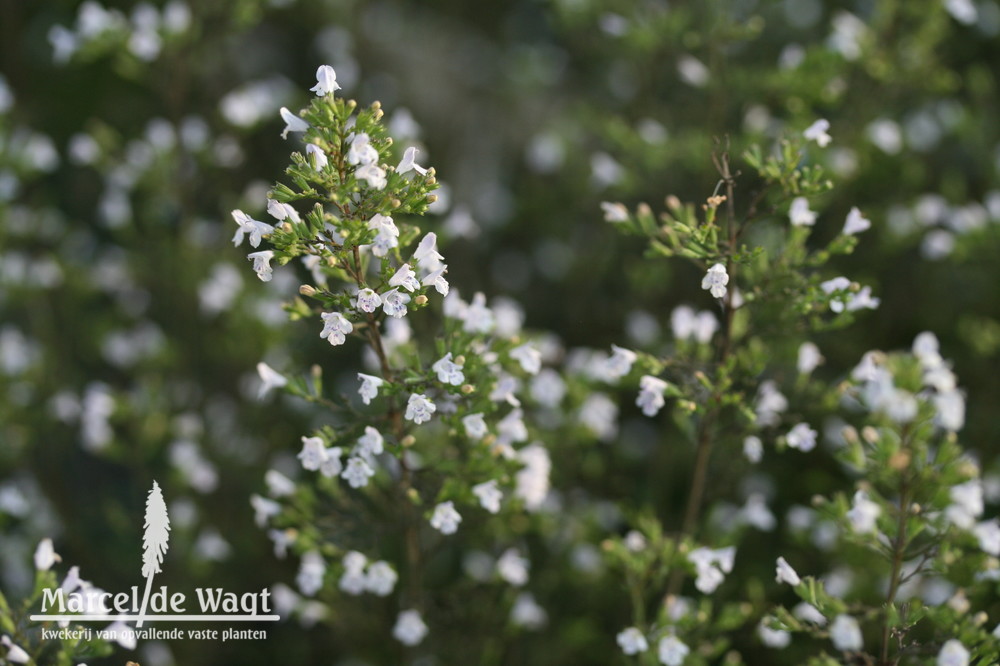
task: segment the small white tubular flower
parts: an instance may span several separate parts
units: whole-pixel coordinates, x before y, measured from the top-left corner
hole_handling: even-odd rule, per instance
[[[442,296],[447,296],[450,289],[450,285],[444,276],[447,272],[447,265],[441,265],[441,267],[422,278],[421,283],[424,287],[429,287],[433,286]]]
[[[427,169],[415,163],[416,155],[419,151],[414,147],[408,147],[404,152],[403,157],[396,168],[396,172],[401,175],[407,173],[412,170],[421,175],[427,174]]]
[[[253,262],[253,269],[256,273],[259,279],[264,282],[269,282],[272,278],[272,269],[270,265],[270,261],[274,255],[274,251],[268,250],[248,254],[247,258]]]
[[[366,426],[364,435],[357,439],[357,443],[356,454],[364,458],[369,458],[376,455],[380,455],[384,450],[384,439],[380,432],[375,428],[371,426]]]
[[[324,326],[319,336],[328,340],[330,344],[335,346],[344,344],[346,340],[346,335],[353,331],[353,324],[340,313],[336,312],[330,313],[321,313],[321,318],[324,322]]]
[[[523,411],[519,408],[515,408],[497,423],[498,440],[502,445],[506,445],[516,442],[522,442],[527,440],[529,435],[527,428],[523,420]]]
[[[427,626],[424,622],[418,610],[403,610],[399,615],[393,629],[393,637],[400,642],[408,646],[416,646],[423,640],[429,631]]]
[[[426,271],[435,271],[441,267],[444,257],[437,251],[437,238],[435,232],[428,232],[421,240],[413,255],[414,259],[421,268]]]
[[[852,508],[847,512],[846,516],[850,523],[853,530],[858,533],[868,533],[876,531],[877,518],[881,515],[881,507],[875,502],[869,499],[868,494],[864,491],[860,490],[855,493],[852,503]]]
[[[709,291],[714,298],[724,298],[727,292],[726,286],[729,282],[729,278],[724,265],[719,262],[709,268],[701,283],[701,289]]]
[[[366,585],[364,570],[367,564],[367,558],[362,553],[355,551],[349,551],[344,556],[342,562],[344,571],[339,581],[338,586],[340,590],[348,594],[356,596],[365,591]]]
[[[743,444],[743,451],[744,455],[748,461],[754,464],[759,463],[763,455],[763,444],[760,438],[751,434],[745,438]]]
[[[947,507],[945,513],[947,520],[961,529],[969,530],[973,528],[977,518],[984,512],[984,503],[982,483],[979,479],[975,479],[954,486],[948,491],[952,504]]]
[[[462,418],[463,427],[467,436],[475,440],[480,440],[489,432],[482,413],[473,413]]]
[[[0,638],[0,642],[6,649],[6,660],[14,664],[27,664],[30,660],[30,655],[21,647],[13,643],[9,636],[3,634]]]
[[[263,362],[259,362],[256,367],[261,383],[258,395],[258,399],[262,399],[271,389],[284,387],[287,383],[287,378],[275,371],[267,364]]]
[[[806,375],[811,374],[824,360],[817,345],[807,341],[800,346],[798,352],[797,365],[798,373]]]
[[[817,216],[815,212],[809,209],[808,199],[804,197],[797,197],[793,199],[789,212],[789,217],[790,221],[793,226],[814,226]]]
[[[872,297],[872,288],[869,286],[864,286],[856,293],[851,295],[847,304],[847,310],[851,312],[863,309],[877,309],[880,305],[880,298]]]
[[[669,635],[660,639],[658,646],[658,658],[660,662],[666,666],[681,666],[690,652],[689,647],[673,635]]]
[[[307,437],[303,436],[301,439],[303,443],[303,448],[297,457],[301,460],[302,467],[309,471],[315,471],[319,470],[322,464],[327,461],[328,455],[324,440],[319,437]]]
[[[432,365],[432,369],[436,374],[439,382],[455,386],[459,386],[465,381],[465,377],[460,366],[452,361],[452,353],[448,352],[447,354]]]
[[[835,617],[829,629],[831,641],[836,649],[842,651],[860,651],[863,647],[863,639],[860,627],[856,619],[849,615],[841,614]]]
[[[628,375],[632,367],[638,356],[634,351],[611,344],[612,354],[605,362],[605,370],[609,378],[614,379],[618,379]]]
[[[965,414],[965,401],[963,396],[958,390],[954,390],[935,394],[932,401],[936,409],[935,424],[948,431],[956,432],[964,426]]]
[[[759,387],[755,407],[755,411],[758,423],[762,426],[774,426],[780,421],[780,414],[787,410],[788,406],[787,398],[782,394],[773,380],[765,380]]]
[[[319,470],[322,475],[327,478],[336,478],[341,474],[343,467],[341,460],[342,450],[340,447],[331,447],[326,449],[327,459],[321,463]]]
[[[976,525],[973,529],[973,534],[977,537],[981,549],[985,552],[996,557],[1000,557],[1000,521],[994,520],[982,522]]]
[[[629,217],[629,213],[627,207],[623,204],[619,202],[606,202],[601,202],[600,206],[604,214],[605,222],[616,223],[626,222]]]
[[[690,552],[686,558],[695,566],[697,577],[694,585],[704,594],[711,594],[724,580],[724,575],[731,572],[735,561],[736,547],[730,547],[714,550],[704,547],[700,547]]]
[[[521,592],[516,598],[510,614],[510,621],[513,625],[531,630],[537,630],[542,628],[548,623],[548,613],[537,602],[534,596],[528,592]]]
[[[827,618],[814,606],[806,602],[801,602],[793,608],[793,615],[799,620],[812,623],[818,626],[825,626],[827,623]]]
[[[636,400],[636,405],[641,408],[644,415],[648,417],[653,417],[661,410],[665,403],[664,393],[669,385],[665,380],[649,375],[644,375],[639,382],[640,390]]]
[[[871,222],[862,215],[858,207],[852,207],[846,219],[842,234],[847,235],[854,235],[868,230],[871,226]]]
[[[951,639],[946,641],[938,655],[936,663],[937,666],[968,666],[970,662],[970,653],[958,639]]]
[[[358,372],[357,376],[361,384],[358,391],[362,399],[363,403],[367,405],[371,403],[371,400],[377,397],[379,388],[386,382],[378,377]]]
[[[436,405],[426,395],[422,394],[412,393],[408,400],[404,419],[412,421],[416,424],[421,424],[430,420],[431,416],[436,410]]]
[[[255,522],[258,527],[264,527],[270,518],[280,514],[281,510],[281,505],[274,501],[263,497],[259,495],[255,494],[250,496],[250,504],[254,511],[254,515]]]
[[[279,202],[273,199],[268,199],[267,204],[267,211],[272,217],[279,221],[289,220],[296,223],[301,222],[301,219],[295,209],[289,204]]]
[[[365,164],[358,167],[355,171],[355,177],[359,180],[364,180],[369,188],[380,190],[384,189],[387,184],[387,180],[385,170],[374,164]]]
[[[474,296],[472,302],[468,304],[463,316],[463,331],[470,333],[478,333],[487,334],[491,332],[495,326],[496,320],[493,312],[487,307],[485,295],[481,292],[477,292]]]
[[[816,446],[817,436],[817,432],[811,428],[805,423],[799,423],[792,428],[786,436],[786,441],[789,447],[805,452],[812,450]]]
[[[309,125],[305,120],[294,114],[286,107],[281,107],[279,111],[281,118],[285,121],[286,125],[280,136],[286,140],[289,132],[304,132],[309,129]]]
[[[389,250],[398,246],[398,241],[399,231],[394,222],[392,217],[380,214],[376,214],[368,221],[368,228],[371,230],[376,230],[377,234],[372,245],[372,254],[380,258],[385,257]]]
[[[317,70],[316,74],[317,84],[309,90],[316,92],[317,96],[324,96],[342,88],[337,82],[335,70],[330,65],[321,65]]]
[[[34,554],[34,562],[36,570],[41,571],[48,571],[56,562],[60,562],[61,558],[54,550],[53,541],[49,538],[44,538],[39,543]]]
[[[454,534],[457,530],[459,525],[462,521],[462,517],[454,507],[454,503],[450,501],[439,503],[434,510],[430,522],[431,526],[438,530],[443,534],[447,535]]]
[[[315,170],[318,171],[322,171],[328,164],[328,158],[326,154],[318,145],[312,143],[306,144],[306,156]]]
[[[359,457],[350,457],[347,464],[340,476],[349,483],[352,488],[359,488],[367,486],[370,477],[374,476],[375,472],[368,464],[365,460]]]
[[[235,246],[239,246],[242,242],[245,234],[248,234],[250,238],[250,245],[255,248],[259,246],[263,236],[267,236],[273,233],[274,229],[272,225],[256,220],[252,218],[241,210],[235,209],[231,213],[234,220],[237,224],[238,228],[232,240]]]
[[[526,510],[535,511],[542,505],[549,493],[550,485],[551,459],[547,450],[542,444],[534,443],[518,451],[517,458],[525,466],[515,474],[515,496],[524,500]]]
[[[362,311],[368,313],[373,313],[378,307],[382,305],[382,299],[376,292],[369,288],[360,289],[357,296],[357,307]]]
[[[407,305],[411,299],[409,295],[400,292],[395,288],[381,295],[383,311],[387,315],[398,319],[405,316],[407,312]]]
[[[510,351],[510,357],[519,363],[524,371],[531,375],[535,375],[541,370],[542,357],[541,352],[534,346],[530,343],[526,343],[514,348]]]
[[[780,583],[786,583],[793,586],[797,586],[801,583],[801,579],[796,572],[783,557],[779,557],[776,562],[776,581]]]
[[[493,514],[499,513],[503,496],[503,492],[498,487],[497,480],[493,479],[476,485],[472,487],[472,492],[479,500],[481,507]]]
[[[823,119],[819,119],[807,128],[803,133],[804,138],[808,140],[814,141],[821,147],[825,147],[831,142],[832,138],[828,133],[830,126],[829,120]]]
[[[628,627],[617,634],[616,640],[623,653],[630,656],[645,652],[649,647],[647,640],[640,630],[635,627]]]
[[[777,649],[784,649],[791,643],[791,634],[783,630],[770,628],[767,624],[768,618],[764,618],[758,626],[758,635],[765,646]]]
[[[322,555],[316,551],[308,551],[302,557],[299,571],[296,578],[296,582],[302,594],[306,596],[313,596],[322,588],[323,582],[327,567]]]
[[[378,561],[371,564],[364,578],[364,586],[366,590],[377,596],[384,597],[391,594],[398,579],[398,575],[388,562],[382,561]]]
[[[368,134],[363,132],[354,134],[350,142],[350,146],[346,156],[348,163],[352,165],[369,165],[373,164],[377,161],[379,156],[377,151],[370,143],[370,138]]]
[[[849,289],[852,283],[846,277],[840,276],[835,278],[825,281],[820,284],[820,288],[825,294],[829,295],[835,292]],[[837,298],[830,301],[830,309],[835,312],[839,313],[845,310],[846,304],[841,298]]]
[[[498,559],[496,565],[498,575],[505,581],[511,585],[520,587],[527,583],[529,576],[530,561],[521,555],[517,548],[509,548]]]
[[[420,288],[420,284],[416,277],[415,273],[410,267],[409,263],[403,263],[397,270],[393,276],[389,279],[389,285],[393,287],[401,287],[410,292],[412,292]]]

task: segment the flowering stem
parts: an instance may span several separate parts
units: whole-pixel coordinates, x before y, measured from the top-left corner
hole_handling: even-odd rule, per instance
[[[900,488],[899,506],[897,524],[897,534],[893,543],[892,570],[890,578],[890,585],[885,604],[885,615],[879,663],[883,666],[891,666],[898,663],[898,659],[890,660],[888,656],[891,633],[892,609],[901,581],[901,572],[907,546],[907,520],[909,513],[909,488],[904,478]]]

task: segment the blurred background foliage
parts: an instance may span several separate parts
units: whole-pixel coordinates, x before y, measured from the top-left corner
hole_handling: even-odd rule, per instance
[[[298,439],[315,417],[295,401],[256,399],[255,363],[322,362],[332,377],[340,370],[311,330],[287,325],[281,305],[308,275],[282,271],[266,289],[229,242],[234,206],[260,217],[264,192],[288,160],[277,108],[304,106],[317,64],[333,64],[345,94],[364,104],[381,99],[394,137],[418,142],[445,185],[434,213],[452,284],[468,297],[476,290],[517,299],[529,327],[555,332],[567,347],[643,346],[668,327],[670,310],[682,303],[711,307],[691,267],[641,256],[641,247],[603,222],[600,201],[649,202],[657,211],[668,194],[700,204],[717,186],[710,151],[726,143],[734,154],[827,117],[834,143],[821,154],[837,185],[819,205],[816,243],[829,241],[853,205],[874,222],[853,255],[838,259],[840,272],[873,287],[883,304],[849,328],[816,338],[827,361],[818,373],[835,382],[869,349],[907,347],[920,330],[934,330],[970,398],[963,442],[987,464],[996,459],[1000,428],[993,411],[1000,399],[1000,95],[1000,7],[995,0],[722,1],[592,0],[433,1],[231,0],[186,4],[0,0],[0,529],[0,585],[14,592],[30,586],[30,554],[42,536],[53,536],[64,559],[106,590],[138,584],[140,509],[151,477],[164,486],[176,528],[164,584],[237,588],[292,580],[296,565],[276,559],[247,502],[269,466],[293,471]],[[626,407],[618,440],[575,453],[573,440],[554,441],[554,486],[569,498],[584,495],[632,507],[651,502],[668,528],[679,523],[693,453],[668,423],[658,430]],[[542,632],[502,635],[495,663],[609,663],[619,658],[612,636],[628,621],[624,598],[612,573],[568,575],[536,560],[550,623]],[[387,607],[383,624],[352,634],[283,623],[265,643],[146,645],[142,664],[317,663],[355,655],[390,664],[397,648],[383,644],[394,610]],[[708,500],[740,505],[750,491],[764,489],[777,516],[844,482],[836,466],[821,459],[804,471],[797,459],[772,457],[751,476],[735,457],[717,460]],[[769,586],[775,556],[803,547],[802,538],[782,520],[767,540],[749,541],[740,559]],[[751,663],[774,663],[774,652],[762,652],[748,631],[735,639]],[[749,174],[738,183],[737,205],[745,208],[756,186]],[[476,617],[456,607],[455,644]],[[468,663],[483,659],[477,645],[466,645]],[[596,524],[613,532],[617,519],[605,516]],[[794,367],[793,349],[776,363]],[[986,493],[996,503],[1000,490],[992,481]]]

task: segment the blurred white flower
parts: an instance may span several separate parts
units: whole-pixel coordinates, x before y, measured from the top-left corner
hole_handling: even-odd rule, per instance
[[[316,71],[317,84],[309,90],[316,92],[316,96],[324,96],[342,88],[337,82],[335,70],[330,65],[321,65]]]
[[[829,121],[825,119],[818,119],[803,132],[804,139],[814,141],[821,147],[825,147],[831,142],[832,138],[828,132],[830,125]]]

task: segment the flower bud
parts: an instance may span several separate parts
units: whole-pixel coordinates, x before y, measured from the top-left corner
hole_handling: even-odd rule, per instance
[[[293,228],[291,224],[289,222],[285,222],[280,225],[280,229],[285,232],[288,233],[292,232]]]
[[[475,387],[470,384],[463,384],[460,389],[463,394],[468,395],[475,391]]]
[[[677,196],[673,195],[668,195],[665,200],[667,208],[674,211],[680,210],[682,208],[682,204],[680,200]]]
[[[308,297],[312,297],[317,293],[317,289],[309,284],[304,284],[299,287],[299,293],[304,296]]]
[[[856,429],[852,426],[846,426],[841,430],[841,435],[847,444],[854,444],[858,442],[858,433]]]
[[[436,202],[438,198],[437,195],[432,194],[428,194],[426,198],[427,204],[431,204]]]
[[[401,441],[401,445],[405,448],[412,447],[415,443],[415,437],[411,434],[405,436]]]
[[[900,450],[893,453],[890,457],[888,463],[891,468],[898,471],[906,469],[909,465],[911,460],[911,456],[909,452],[905,450]]]
[[[395,209],[395,208],[399,208],[402,204],[402,203],[399,199],[395,198],[390,201],[390,206]]]
[[[464,366],[466,359],[464,355],[459,355],[453,359],[453,361],[456,365],[460,366]]]
[[[417,306],[421,306],[426,304],[428,300],[427,296],[423,294],[419,294],[414,300],[414,301]]]
[[[875,444],[879,439],[879,434],[877,429],[871,426],[865,426],[862,430],[861,434],[865,441],[871,444]]]

